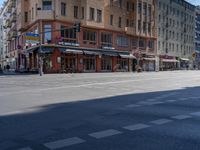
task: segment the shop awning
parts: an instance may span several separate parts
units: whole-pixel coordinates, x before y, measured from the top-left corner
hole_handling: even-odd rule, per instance
[[[39,47],[40,53],[52,53],[54,49],[54,47],[41,47],[41,50]]]
[[[173,63],[180,62],[178,60],[174,59],[163,59],[160,61],[165,62],[175,62]]]
[[[83,54],[92,55],[101,55],[101,52],[95,51],[83,50]]]
[[[118,53],[114,51],[102,51],[101,53],[102,55],[111,56],[118,56]]]
[[[155,61],[157,59],[153,58],[142,58],[145,60]]]
[[[27,49],[25,49],[25,53],[31,53],[35,51],[39,50],[39,46],[33,46],[35,47],[31,47]]]
[[[181,58],[182,61],[191,61],[187,58]]]
[[[83,54],[83,51],[79,49],[66,49],[65,53],[66,51],[66,53],[79,54]]]
[[[136,57],[131,54],[119,54],[121,58],[127,58],[132,59],[136,59]]]

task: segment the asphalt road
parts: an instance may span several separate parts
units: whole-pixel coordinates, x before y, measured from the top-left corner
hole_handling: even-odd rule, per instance
[[[0,76],[0,150],[200,150],[200,71],[174,71],[173,72],[129,73],[72,74],[46,75],[40,77],[37,75],[17,76]]]

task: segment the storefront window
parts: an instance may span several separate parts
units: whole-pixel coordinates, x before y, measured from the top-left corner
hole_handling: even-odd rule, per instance
[[[101,65],[101,70],[106,71],[111,71],[112,69],[112,61],[111,57],[104,57],[106,58],[102,58]]]
[[[96,60],[95,62],[95,57],[88,57],[83,59],[84,69],[86,71],[95,71],[96,65],[95,66],[96,62],[95,64]]]
[[[51,36],[51,32],[52,28],[51,24],[47,24],[45,25],[44,26],[44,33],[45,31],[44,36],[44,42],[46,43],[47,41],[47,43],[51,42],[52,37]]]
[[[128,68],[128,60],[124,59],[118,59],[117,61],[118,67],[119,65],[118,70],[126,70],[127,72]]]

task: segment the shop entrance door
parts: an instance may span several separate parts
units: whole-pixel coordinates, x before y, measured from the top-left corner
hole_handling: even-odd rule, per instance
[[[65,66],[67,73],[75,73],[76,71],[76,58],[72,57],[66,57],[65,62]]]

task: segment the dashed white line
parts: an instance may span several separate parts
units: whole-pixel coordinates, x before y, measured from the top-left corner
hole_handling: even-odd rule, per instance
[[[167,102],[176,102],[176,100],[167,100]]]
[[[173,116],[170,118],[181,120],[191,118],[193,116],[185,115],[176,115],[178,116]]]
[[[174,120],[164,119],[159,119],[157,120],[156,120],[149,122],[153,124],[160,125],[165,124],[173,121]]]
[[[29,147],[24,147],[26,148],[17,149],[20,150],[33,150]]]
[[[85,142],[86,141],[82,139],[77,137],[73,137],[73,138],[64,139],[52,142],[47,143],[43,144],[48,148],[52,150],[65,147],[77,144],[80,144]]]
[[[122,134],[122,132],[117,130],[112,129],[106,130],[93,133],[91,133],[88,135],[97,139],[99,139],[111,136],[115,135]]]
[[[131,105],[126,105],[126,107],[130,108],[139,107],[142,105],[133,104],[129,104]]]
[[[196,116],[200,116],[200,112],[194,112],[189,114]]]
[[[144,129],[150,127],[150,125],[143,124],[139,123],[141,124],[136,124],[123,127],[125,129],[133,131],[136,130]]]
[[[178,100],[183,101],[188,100],[188,98],[181,98]]]

